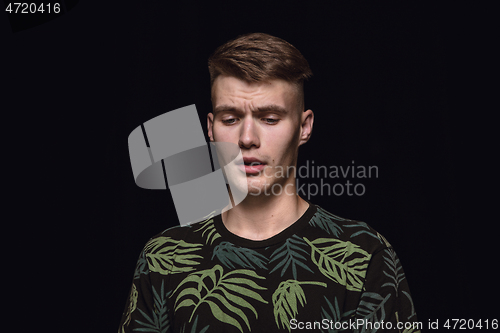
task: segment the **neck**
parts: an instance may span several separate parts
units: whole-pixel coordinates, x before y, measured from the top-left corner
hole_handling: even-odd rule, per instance
[[[303,215],[309,206],[307,202],[297,195],[299,194],[291,195],[286,194],[277,196],[270,195],[248,196],[239,204],[231,209],[222,213],[222,220],[226,228],[232,233],[244,238],[254,240],[262,240],[267,239],[279,233],[291,225]]]

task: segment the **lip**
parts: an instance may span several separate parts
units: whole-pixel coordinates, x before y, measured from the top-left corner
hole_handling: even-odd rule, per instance
[[[239,168],[243,171],[248,174],[257,174],[259,173],[265,168],[266,164],[258,159],[253,157],[243,157],[243,159],[244,163],[249,164],[251,164],[249,165],[241,164],[240,163]],[[260,163],[262,164],[255,165],[251,165],[252,164],[257,164],[255,163]]]
[[[243,157],[243,159],[244,163],[249,164],[254,163],[258,163],[265,164],[265,163],[258,159],[254,157]]]

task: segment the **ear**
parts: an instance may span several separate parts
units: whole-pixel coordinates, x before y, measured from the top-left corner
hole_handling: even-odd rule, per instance
[[[213,133],[213,119],[214,117],[212,113],[209,113],[207,116],[207,126],[208,134],[210,141],[210,142],[214,142]]]
[[[301,124],[300,129],[299,146],[305,143],[310,139],[312,132],[314,120],[314,115],[313,111],[309,109],[310,110],[304,111],[301,115]]]

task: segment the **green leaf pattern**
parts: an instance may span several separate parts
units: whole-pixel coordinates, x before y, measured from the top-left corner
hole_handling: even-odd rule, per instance
[[[194,266],[200,263],[194,259],[203,259],[201,255],[192,253],[201,250],[202,244],[195,244],[187,243],[182,240],[176,240],[169,237],[165,237],[161,236],[153,239],[147,243],[145,247],[146,257],[149,263],[149,270],[153,272],[157,272],[164,275],[188,272],[195,270]]]
[[[303,239],[311,246],[311,259],[318,267],[321,273],[330,279],[345,286],[348,290],[360,291],[362,287],[368,265],[371,255],[359,246],[348,241],[343,241],[338,239],[324,238],[320,238],[310,241],[306,238]]]
[[[129,324],[131,319],[131,315],[134,311],[136,309],[137,303],[138,292],[136,287],[135,284],[132,284],[132,289],[130,293],[129,301],[129,305],[126,314],[125,325],[127,325]]]
[[[269,272],[272,273],[281,268],[280,275],[283,277],[288,267],[291,267],[293,279],[297,279],[297,265],[304,269],[312,273],[314,272],[307,266],[306,260],[306,256],[309,256],[309,252],[301,246],[308,246],[302,239],[295,235],[291,236],[293,237],[287,239],[282,246],[281,246],[272,253],[270,260],[270,264],[282,258],[282,260],[276,263],[276,266]]]
[[[166,333],[170,325],[170,321],[168,315],[167,302],[167,298],[171,292],[164,294],[164,284],[162,281],[161,288],[159,295],[153,285],[152,289],[154,297],[154,310],[150,316],[139,308],[137,309],[142,315],[144,319],[141,321],[137,319],[134,321],[138,324],[143,327],[134,329],[134,331],[147,332],[162,333]]]
[[[182,290],[177,294],[174,306],[176,312],[179,308],[194,306],[191,313],[190,322],[200,305],[204,304],[208,305],[213,316],[220,321],[237,327],[242,332],[241,320],[251,331],[247,315],[243,310],[251,310],[257,319],[258,313],[255,308],[245,298],[250,298],[266,304],[267,303],[256,290],[265,290],[266,288],[260,286],[251,278],[258,279],[265,279],[251,270],[241,269],[230,271],[224,274],[224,269],[220,265],[216,265],[211,269],[205,270],[189,274],[178,286],[173,293],[174,294],[183,286]],[[191,284],[191,288],[186,286]]]
[[[354,314],[355,310],[351,310],[343,313],[342,314],[340,309],[339,304],[337,297],[334,297],[334,301],[333,305],[325,295],[324,299],[327,306],[326,308],[323,307],[321,308],[322,320],[326,320],[334,323],[341,322],[345,320]],[[325,329],[321,328],[321,332],[336,333],[340,331],[330,327],[331,328]]]
[[[384,297],[377,293],[373,292],[365,292],[361,300],[357,310],[356,315],[363,319],[372,324],[371,326],[367,325],[363,325],[359,333],[372,332],[367,328],[373,327],[375,323],[379,323],[383,320],[386,321],[386,313],[384,305],[390,299],[391,295],[390,293]]]
[[[210,325],[207,325],[199,331],[197,331],[198,317],[198,315],[197,315],[189,332],[186,329],[186,327],[187,323],[184,323],[181,333],[204,333],[208,330],[209,326]]]
[[[252,249],[245,248],[236,246],[229,242],[224,241],[217,245],[214,249],[212,257],[212,261],[216,257],[222,264],[228,268],[235,268],[235,265],[238,265],[243,268],[248,268],[255,269],[258,267],[263,269],[267,269],[266,265],[267,263],[267,258],[263,255]]]
[[[355,222],[357,223],[346,224],[342,227],[348,228],[352,228],[356,229],[363,228],[363,229],[353,232],[350,236],[350,238],[353,238],[362,234],[365,234],[370,236],[382,243],[382,241],[380,238],[378,233],[373,232],[373,230],[369,227],[367,223],[359,221]]]
[[[216,230],[213,222],[214,222],[212,217],[210,217],[210,218],[204,221],[199,223],[200,227],[194,232],[202,232],[202,235],[205,239],[206,244],[213,244],[213,242],[217,239],[221,237],[221,236]]]
[[[329,234],[336,236],[339,236],[342,231],[341,227],[338,225],[337,221],[351,221],[339,217],[330,213],[323,209],[319,207],[316,213],[309,222],[310,225],[317,227],[325,231]]]
[[[149,272],[148,262],[147,262],[144,251],[142,251],[137,263],[135,272],[134,273],[134,280],[137,279],[139,279],[141,274],[143,274],[147,275]]]
[[[290,333],[290,326],[289,324],[291,319],[295,318],[298,312],[298,301],[302,307],[306,304],[306,297],[301,285],[318,285],[323,287],[327,287],[326,283],[311,281],[304,281],[300,282],[295,280],[288,280],[280,283],[280,284],[273,294],[272,299],[274,310],[274,315],[277,326],[287,328]]]
[[[290,321],[294,319],[305,321],[320,321],[325,319],[334,323],[356,318],[365,319],[372,323],[390,320],[416,321],[415,309],[399,259],[387,240],[365,223],[341,218],[318,207],[301,229],[296,229],[294,234],[275,243],[265,243],[260,247],[251,248],[237,245],[237,241],[225,239],[217,231],[213,212],[202,222],[194,224],[187,228],[172,228],[151,239],[145,246],[136,265],[132,287],[122,319],[119,332],[200,333],[211,331],[223,331],[224,326],[228,331],[251,332],[263,327],[270,331],[291,332]],[[379,275],[374,279],[368,279],[367,272],[374,272]],[[338,332],[335,330],[321,328],[322,332]]]
[[[386,265],[387,270],[383,269],[383,274],[387,276],[391,280],[383,284],[382,287],[388,286],[392,286],[395,291],[397,297],[398,295],[399,285],[405,278],[400,261],[396,256],[395,251],[391,248],[384,250],[384,254],[388,255],[383,257]]]

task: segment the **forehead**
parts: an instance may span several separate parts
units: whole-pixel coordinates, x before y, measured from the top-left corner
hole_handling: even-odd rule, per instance
[[[263,104],[272,104],[279,105],[287,109],[292,108],[296,105],[298,91],[296,85],[283,80],[272,80],[260,82],[249,82],[230,76],[219,75],[215,80],[212,87],[212,98],[213,108],[220,104],[237,105],[244,107],[256,107]]]

